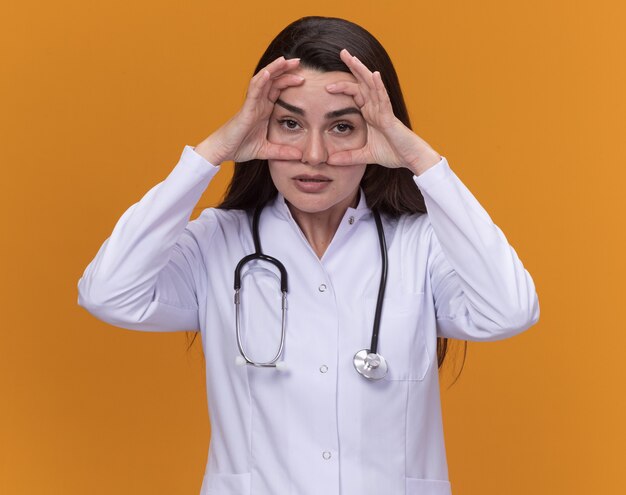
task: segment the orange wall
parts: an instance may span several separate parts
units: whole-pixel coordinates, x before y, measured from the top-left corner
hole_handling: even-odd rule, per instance
[[[318,0],[314,9],[297,2],[126,1],[88,2],[76,0],[4,4],[0,21],[0,163],[2,167],[2,324],[0,328],[0,494],[198,494],[209,437],[199,345],[187,354],[185,334],[152,334],[116,329],[96,320],[76,305],[76,282],[124,210],[169,173],[185,144],[195,144],[238,109],[251,71],[268,41],[287,23],[305,14],[345,16],[367,27],[383,42],[397,65],[417,132],[443,155],[503,229],[536,281],[542,309],[540,324],[520,336],[497,343],[471,344],[464,372],[453,388],[444,376],[443,398],[451,480],[456,495],[626,493],[623,472],[626,407],[624,355],[626,331],[620,312],[624,307],[624,202],[617,200],[626,179],[626,67],[625,8],[623,2],[550,0],[405,1],[385,6],[380,0],[346,3]],[[228,166],[201,203],[214,204],[229,176]]]

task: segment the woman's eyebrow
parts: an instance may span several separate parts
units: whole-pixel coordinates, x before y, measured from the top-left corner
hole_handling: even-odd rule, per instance
[[[291,112],[304,116],[305,115],[305,111],[304,110],[300,108],[287,103],[279,99],[277,99],[275,103]]]
[[[330,119],[340,117],[344,115],[351,114],[355,114],[362,115],[360,110],[358,108],[354,107],[347,107],[345,108],[329,112],[325,115],[325,119]]]
[[[348,114],[356,114],[361,115],[361,111],[355,107],[347,107],[342,109],[336,110],[326,113],[324,117],[327,119],[337,118]],[[304,109],[298,107],[285,102],[281,99],[277,99],[275,103],[289,111],[299,115],[305,116],[306,111],[305,113]]]

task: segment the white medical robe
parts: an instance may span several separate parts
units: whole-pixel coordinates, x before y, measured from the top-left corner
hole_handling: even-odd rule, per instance
[[[380,277],[380,253],[376,225],[362,193],[357,207],[348,209],[322,259],[317,258],[280,195],[261,212],[260,233],[263,252],[279,259],[287,268],[289,289],[284,355],[287,371],[237,366],[232,272],[241,258],[253,252],[250,215],[238,210],[205,209],[197,220],[189,222],[192,211],[217,169],[187,145],[171,174],[124,213],[79,282],[79,304],[101,320],[123,328],[150,331],[200,330],[206,361],[206,383],[212,437],[201,495],[450,495],[441,415],[436,348],[436,336],[488,341],[512,336],[535,324],[540,314],[534,283],[504,235],[443,159],[414,180],[423,194],[429,214],[406,215],[396,220],[382,216],[388,248],[389,269],[378,350],[390,364],[387,378],[373,382],[364,379],[353,368],[353,354],[369,346]],[[242,335],[246,349],[257,361],[272,358],[280,336],[280,293],[276,269],[267,264],[254,262],[243,269]]]

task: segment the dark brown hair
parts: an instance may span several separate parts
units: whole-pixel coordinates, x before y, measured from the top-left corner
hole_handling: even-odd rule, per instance
[[[285,27],[272,41],[260,59],[253,73],[254,74],[282,55],[285,59],[300,58],[300,66],[323,72],[338,71],[351,72],[339,57],[340,52],[344,47],[353,55],[357,56],[370,71],[379,71],[389,96],[395,116],[410,129],[411,124],[396,72],[389,56],[378,40],[365,29],[347,20],[336,18],[312,16],[302,18]],[[390,216],[397,217],[403,214],[426,212],[423,196],[413,180],[413,173],[405,168],[392,169],[369,163],[361,182],[368,206]],[[254,160],[235,164],[234,173],[223,201],[217,208],[251,210],[266,203],[277,195],[277,190],[271,178],[267,160]],[[449,347],[448,339],[437,338],[438,367],[442,366]]]
[[[300,57],[300,66],[323,72],[339,71],[351,72],[339,57],[339,52],[344,48],[357,57],[372,71],[379,71],[388,93],[395,116],[411,129],[411,124],[396,72],[389,56],[378,40],[362,27],[343,19],[324,17],[304,17],[290,24],[274,38],[259,61],[253,75],[281,55],[287,59]],[[391,169],[369,163],[361,183],[368,206],[381,212],[393,216],[409,213],[426,212],[423,197],[412,179],[413,174],[407,168]],[[235,164],[234,174],[223,201],[218,207],[225,209],[253,209],[275,197],[277,191],[272,181],[266,160],[253,160],[248,162]]]

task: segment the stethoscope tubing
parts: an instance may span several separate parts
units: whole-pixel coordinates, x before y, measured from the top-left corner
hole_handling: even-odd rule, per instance
[[[372,210],[379,234],[379,242],[381,254],[381,274],[377,302],[375,312],[371,343],[369,351],[375,354],[377,353],[379,332],[384,298],[386,286],[388,267],[388,258],[386,241],[380,216],[377,210]]]
[[[241,355],[245,359],[245,364],[249,364],[257,367],[275,367],[283,352],[286,334],[286,317],[288,285],[288,276],[286,268],[278,259],[262,253],[259,232],[259,219],[262,208],[258,207],[254,212],[253,221],[253,236],[255,252],[242,258],[237,265],[234,274],[234,291],[235,289],[234,301],[236,309],[235,318],[237,344]],[[277,267],[280,272],[281,295],[281,336],[278,350],[274,357],[270,360],[265,362],[257,362],[250,358],[245,351],[241,337],[240,326],[240,310],[241,300],[240,296],[241,284],[241,273],[243,266],[249,262],[256,260],[262,260],[270,263]]]
[[[287,270],[279,260],[262,252],[259,231],[259,220],[263,206],[259,206],[254,210],[252,225],[252,230],[255,252],[242,258],[236,266],[234,276],[234,303],[236,308],[235,321],[237,345],[240,353],[238,360],[243,358],[240,364],[249,364],[256,367],[278,367],[285,364],[278,361],[283,353],[286,334],[286,319],[288,284]],[[248,356],[243,345],[240,328],[241,324],[240,310],[241,302],[241,272],[245,264],[255,260],[261,260],[271,263],[280,270],[281,300],[281,336],[278,350],[273,359],[265,362],[257,362]],[[387,372],[387,362],[377,351],[380,325],[388,272],[388,259],[386,242],[381,218],[378,210],[372,210],[377,229],[381,255],[381,273],[373,326],[370,349],[364,349],[356,353],[354,357],[354,365],[359,374],[370,380],[377,380],[385,376]]]

